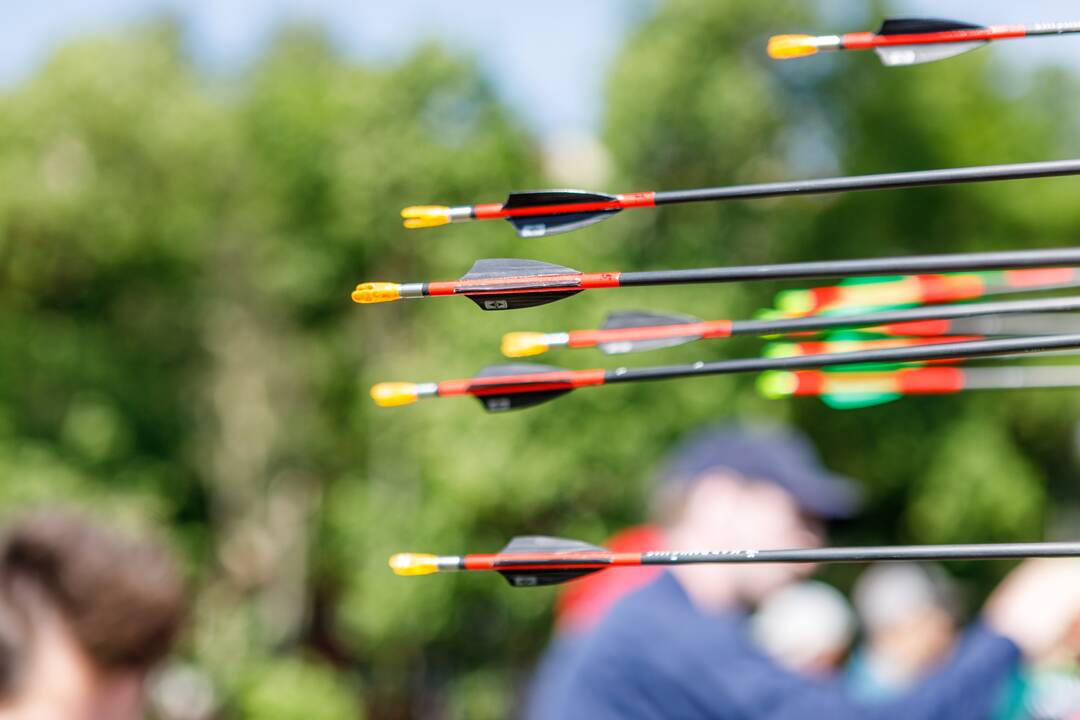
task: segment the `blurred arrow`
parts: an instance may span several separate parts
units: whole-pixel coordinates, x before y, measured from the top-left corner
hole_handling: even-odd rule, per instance
[[[947,254],[902,257],[687,269],[662,271],[585,273],[566,267],[532,260],[512,259],[479,259],[464,277],[454,281],[398,283],[388,282],[360,283],[351,294],[353,301],[362,304],[387,302],[402,299],[447,296],[467,296],[484,310],[494,311],[537,306],[565,298],[585,290],[623,287],[718,283],[775,279],[796,279],[908,274],[939,272],[1049,267],[1080,264],[1080,248]]]
[[[983,336],[1013,336],[1050,335],[1070,332],[1077,329],[1077,320],[1056,314],[1028,314],[1021,316],[974,316],[966,318],[905,322],[880,326],[863,328],[861,332],[894,337],[917,337],[964,336],[976,335]]]
[[[939,336],[915,338],[873,338],[851,337],[846,336],[839,338],[831,334],[827,339],[801,342],[773,342],[766,344],[761,355],[765,357],[789,357],[890,348],[923,346],[956,342],[967,342],[985,339],[981,336]],[[941,362],[951,362],[950,358]]]
[[[940,561],[1001,559],[1035,557],[1080,557],[1080,542],[931,545],[784,549],[724,549],[697,551],[614,552],[580,541],[541,536],[520,536],[514,538],[498,553],[442,556],[416,553],[399,553],[390,558],[389,565],[396,575],[414,576],[453,572],[492,571],[501,573],[513,587],[533,587],[560,584],[613,567],[667,566],[711,564],[788,563],[861,563],[885,561]]]
[[[774,398],[816,396],[832,408],[849,409],[879,405],[910,395],[952,394],[968,390],[1058,388],[1080,388],[1080,366],[1059,365],[1055,366],[1020,366],[965,368],[951,367],[919,367],[880,372],[775,371],[762,374],[758,379],[758,388],[764,396]]]
[[[1080,287],[1080,268],[1065,267],[962,273],[917,275],[894,277],[848,279],[836,285],[805,289],[789,289],[777,293],[774,304],[776,310],[786,316],[794,317],[831,312],[861,310],[890,306],[930,304],[971,300],[997,295]]]
[[[523,357],[541,354],[554,347],[583,348],[597,347],[606,354],[619,354],[651,350],[678,345],[702,339],[750,335],[763,336],[804,333],[838,329],[892,327],[923,322],[939,322],[968,317],[1080,311],[1080,297],[1067,297],[923,307],[863,314],[811,316],[777,320],[717,320],[703,321],[690,316],[642,312],[617,312],[609,315],[600,329],[550,333],[530,332],[512,332],[503,337],[501,352],[509,357]],[[1071,330],[1080,331],[1080,321],[1073,320]],[[894,341],[886,346],[897,347],[906,343]]]
[[[1008,338],[808,356],[776,358],[746,358],[731,360],[639,368],[568,370],[545,365],[519,364],[490,366],[473,378],[425,383],[399,382],[379,383],[372,388],[371,395],[376,404],[385,407],[409,404],[420,399],[471,395],[479,400],[490,413],[536,405],[582,387],[773,370],[798,370],[858,364],[920,362],[949,358],[959,359],[1080,348],[1080,334],[1020,338]]]
[[[860,32],[826,36],[794,35],[781,35],[770,38],[767,51],[773,59],[787,59],[812,55],[820,51],[859,50],[873,49],[883,63],[888,66],[904,66],[931,62],[952,57],[977,49],[992,41],[1040,36],[1080,33],[1080,22],[1057,22],[1026,25],[1006,25],[984,26],[953,20],[914,18],[886,19],[877,32]]]
[[[1080,159],[870,175],[670,191],[640,192],[614,195],[576,190],[552,190],[513,192],[503,204],[490,203],[467,206],[410,206],[401,211],[405,228],[421,228],[476,220],[505,219],[513,225],[519,236],[529,238],[568,232],[601,221],[624,209],[699,202],[709,202],[797,195],[811,195],[858,191],[1074,175],[1080,173]]]

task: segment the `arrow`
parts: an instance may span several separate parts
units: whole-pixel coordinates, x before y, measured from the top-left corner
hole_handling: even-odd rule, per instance
[[[467,206],[409,206],[401,211],[405,228],[420,228],[478,220],[505,219],[513,225],[519,236],[526,238],[539,237],[571,231],[599,222],[624,209],[698,202],[708,202],[857,191],[1048,177],[1080,174],[1080,160],[1065,160],[858,176],[657,192],[638,192],[614,195],[577,190],[544,190],[511,193],[504,204],[490,203]]]
[[[783,549],[724,549],[697,551],[614,552],[580,541],[541,536],[521,536],[513,538],[499,553],[441,556],[417,553],[398,553],[390,558],[389,565],[396,575],[414,576],[463,571],[493,571],[501,573],[513,587],[533,587],[560,584],[613,567],[668,566],[708,564],[787,563],[860,563],[884,561],[945,561],[1007,559],[1032,557],[1055,558],[1080,556],[1080,542],[972,544]]]
[[[616,312],[608,316],[600,329],[550,333],[530,332],[515,332],[504,335],[501,348],[504,355],[511,357],[523,357],[541,354],[553,347],[584,348],[597,347],[606,354],[619,354],[651,350],[679,345],[701,339],[751,335],[762,336],[813,332],[841,328],[869,328],[979,316],[1080,311],[1080,297],[991,302],[944,306],[930,306],[858,315],[831,315],[746,321],[720,320],[703,321],[690,316],[642,312]],[[1080,331],[1080,322],[1073,322],[1073,329]]]
[[[952,20],[913,18],[886,19],[877,32],[861,32],[824,36],[796,35],[781,35],[770,38],[767,51],[773,59],[787,59],[812,55],[820,51],[859,50],[873,49],[885,66],[904,66],[931,62],[956,56],[981,47],[992,41],[1038,36],[1072,34],[1080,32],[1080,22],[1057,22],[1026,25],[1005,25],[983,26]]]
[[[773,279],[797,279],[908,274],[937,272],[1049,267],[1080,264],[1079,248],[948,254],[900,257],[689,269],[661,271],[584,273],[570,268],[532,260],[512,259],[479,259],[464,277],[454,281],[397,283],[389,282],[369,282],[358,284],[351,296],[354,302],[362,304],[378,303],[413,298],[452,296],[467,296],[483,309],[493,311],[538,306],[571,296],[585,290],[621,287],[717,283]]]
[[[833,339],[799,342],[775,342],[767,344],[762,353],[763,357],[788,357],[847,352],[856,352],[864,350],[932,345],[953,342],[967,342],[985,339],[981,336],[939,336],[916,338],[889,338],[871,339],[855,338]],[[951,362],[950,358],[942,362]]]
[[[1066,267],[963,273],[918,275],[898,277],[848,279],[836,285],[806,289],[783,290],[776,295],[774,305],[779,312],[786,316],[793,317],[845,310],[864,309],[885,306],[931,304],[972,300],[994,295],[1080,287],[1080,268]]]
[[[1017,366],[966,368],[950,367],[915,367],[883,372],[841,372],[801,371],[793,372],[775,371],[762,374],[758,379],[758,388],[762,395],[772,398],[817,396],[831,407],[838,409],[853,409],[883,404],[907,395],[951,394],[969,390],[1057,388],[1080,388],[1080,366],[1057,365],[1053,366]]]
[[[866,328],[862,331],[889,336],[918,337],[959,336],[1011,336],[1050,335],[1070,332],[1078,326],[1075,320],[1054,314],[1032,314],[1021,316],[989,316],[962,318],[950,320],[936,320],[909,322]]]
[[[479,399],[490,413],[536,405],[582,387],[772,370],[797,370],[857,364],[921,362],[946,358],[968,358],[1080,348],[1080,334],[1019,338],[1004,338],[914,347],[892,348],[810,356],[777,358],[751,358],[677,365],[636,368],[569,370],[538,364],[514,364],[490,366],[473,378],[426,383],[392,382],[376,384],[370,391],[377,406],[388,407],[409,404],[419,399],[471,395]]]

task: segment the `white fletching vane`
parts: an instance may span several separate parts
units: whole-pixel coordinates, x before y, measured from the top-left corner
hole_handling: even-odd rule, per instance
[[[931,44],[901,45],[876,47],[875,51],[884,65],[889,66],[903,66],[927,63],[950,58],[979,48],[987,44],[985,40],[972,42]]]

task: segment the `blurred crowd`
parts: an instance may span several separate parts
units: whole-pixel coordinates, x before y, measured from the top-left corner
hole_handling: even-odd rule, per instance
[[[810,566],[780,565],[614,569],[567,587],[559,598],[553,639],[537,670],[526,699],[526,718],[609,717],[917,717],[1019,719],[1080,718],[1080,566],[1073,560],[1031,560],[1020,565],[997,589],[969,625],[963,589],[943,567],[929,563],[881,563],[863,569],[847,596],[831,585],[809,578]],[[725,428],[706,430],[676,450],[658,478],[654,507],[656,523],[632,528],[612,537],[607,545],[617,552],[735,548],[815,547],[824,543],[826,522],[851,517],[860,503],[853,484],[826,471],[805,439],[789,430]]]

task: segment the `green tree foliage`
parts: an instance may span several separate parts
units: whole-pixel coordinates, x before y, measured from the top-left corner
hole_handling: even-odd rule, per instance
[[[135,521],[173,527],[191,562],[198,598],[189,652],[218,682],[224,710],[240,717],[311,717],[300,708],[319,706],[322,717],[352,717],[359,698],[401,709],[412,662],[434,631],[401,614],[374,630],[357,620],[399,604],[392,590],[371,591],[367,577],[385,586],[385,542],[406,541],[408,532],[387,540],[382,517],[410,518],[410,507],[398,505],[397,485],[423,492],[408,475],[369,482],[378,436],[370,430],[365,365],[394,354],[437,357],[407,309],[368,314],[348,301],[350,288],[368,275],[425,275],[457,271],[455,246],[405,244],[393,208],[429,194],[462,197],[486,196],[531,175],[534,162],[529,142],[506,118],[473,67],[428,47],[391,69],[356,68],[337,57],[320,38],[301,31],[281,37],[240,88],[210,88],[196,79],[169,28],[122,38],[77,43],[59,53],[35,79],[0,100],[0,339],[4,346],[0,366],[0,494],[8,511],[36,501],[84,502]],[[325,662],[275,659],[306,647]],[[373,673],[370,683],[352,671],[333,678],[332,662]]]
[[[585,390],[525,413],[488,417],[470,400],[423,403],[398,411],[375,411],[366,398],[367,386],[381,380],[463,377],[494,361],[501,332],[592,327],[612,308],[655,308],[718,317],[747,316],[780,286],[661,288],[594,293],[526,312],[486,314],[461,299],[356,308],[347,295],[359,280],[457,278],[479,257],[533,257],[585,270],[640,269],[925,251],[1068,245],[1080,223],[1071,180],[635,211],[571,235],[526,242],[497,222],[405,234],[394,210],[412,203],[499,200],[506,189],[545,186],[531,141],[501,107],[474,66],[427,46],[394,67],[358,67],[342,60],[316,34],[284,34],[241,83],[213,86],[197,80],[168,28],[66,47],[34,79],[0,99],[0,499],[5,510],[45,501],[85,502],[129,519],[170,527],[190,562],[198,599],[186,654],[216,681],[224,718],[505,717],[513,713],[521,682],[547,635],[553,590],[513,591],[498,580],[448,576],[412,581],[390,577],[384,560],[396,550],[495,550],[513,533],[540,532],[596,540],[643,517],[650,471],[664,449],[684,431],[707,421],[791,419],[812,432],[832,466],[862,479],[869,493],[869,516],[842,539],[877,542],[1035,539],[1047,520],[1047,496],[1062,497],[1075,468],[1068,441],[1077,406],[1069,395],[1040,392],[913,400],[873,409],[837,413],[812,401],[768,402],[756,397],[749,377]],[[885,70],[867,55],[826,56],[779,65],[760,52],[767,35],[799,29],[835,32],[796,0],[701,3],[671,0],[633,34],[609,78],[604,139],[615,161],[611,189],[675,188],[843,172],[872,172],[1075,155],[1076,80],[1057,71],[1016,77],[988,52],[922,68]],[[635,366],[757,352],[756,342],[715,342],[624,359]],[[597,354],[561,354],[552,362],[578,368],[605,364]],[[1001,568],[965,569],[983,590]]]

